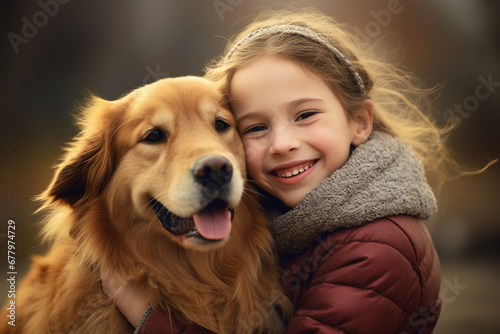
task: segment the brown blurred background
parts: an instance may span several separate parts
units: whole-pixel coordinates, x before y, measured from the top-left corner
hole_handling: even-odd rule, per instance
[[[31,199],[45,188],[52,176],[51,166],[62,152],[61,146],[77,133],[71,114],[76,104],[84,98],[88,90],[108,99],[115,99],[125,92],[161,77],[203,74],[202,69],[207,60],[222,52],[226,37],[240,29],[260,10],[286,8],[292,1],[211,0],[201,1],[192,0],[174,1],[147,0],[97,1],[42,0],[38,1],[3,1],[0,10],[3,40],[0,44],[1,148],[0,179],[0,278],[0,303],[7,299],[7,226],[9,219],[16,222],[16,257],[17,283],[24,276],[31,255],[44,250],[37,238],[38,229],[34,223],[41,217],[33,214],[37,207]],[[346,1],[325,0],[295,2],[299,9],[302,5],[313,6],[355,28],[362,39],[378,44],[377,52],[400,62],[430,87],[443,83],[444,89],[434,105],[436,119],[444,125],[453,109],[460,121],[449,137],[449,142],[459,160],[471,167],[480,167],[500,155],[500,2],[496,0],[367,0]],[[435,333],[500,333],[500,163],[483,174],[448,183],[440,197],[440,213],[429,223],[442,263],[442,296],[445,306]]]

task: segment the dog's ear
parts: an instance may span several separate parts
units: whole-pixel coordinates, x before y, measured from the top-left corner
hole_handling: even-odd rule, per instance
[[[62,162],[58,167],[52,182],[46,191],[39,197],[47,203],[60,202],[73,206],[80,205],[100,195],[113,173],[116,157],[112,148],[113,136],[121,119],[121,115],[119,103],[104,100],[93,96],[90,101],[82,110],[79,121],[81,132],[70,144]]]

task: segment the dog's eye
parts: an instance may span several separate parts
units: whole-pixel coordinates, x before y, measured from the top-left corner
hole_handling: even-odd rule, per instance
[[[217,119],[215,122],[215,129],[219,132],[223,132],[227,130],[230,126],[228,123],[221,119]]]
[[[166,138],[165,133],[158,129],[153,129],[155,130],[150,131],[143,140],[144,142],[148,143],[152,143],[152,144],[161,142],[165,140]]]

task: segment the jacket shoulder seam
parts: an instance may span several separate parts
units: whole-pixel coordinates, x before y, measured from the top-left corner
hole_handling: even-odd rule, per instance
[[[420,298],[419,305],[423,305],[422,304],[423,293],[422,295],[423,284],[422,280],[419,266],[419,262],[417,252],[414,244],[412,240],[404,230],[400,227],[398,223],[391,218],[388,217],[384,218],[390,221],[405,235],[409,242],[412,247],[414,256],[415,256],[416,261],[414,270],[416,273],[419,281],[420,291]]]

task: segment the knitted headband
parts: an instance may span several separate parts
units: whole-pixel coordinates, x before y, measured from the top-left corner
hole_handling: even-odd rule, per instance
[[[301,26],[285,24],[261,28],[250,33],[241,39],[231,48],[226,57],[228,61],[239,46],[251,40],[266,34],[275,34],[279,33],[286,34],[293,34],[302,36],[310,39],[325,46],[334,53],[336,59],[345,66],[354,78],[357,87],[360,93],[365,94],[366,90],[362,79],[358,72],[351,63],[338,48],[331,44],[329,40],[324,36],[309,28]]]

